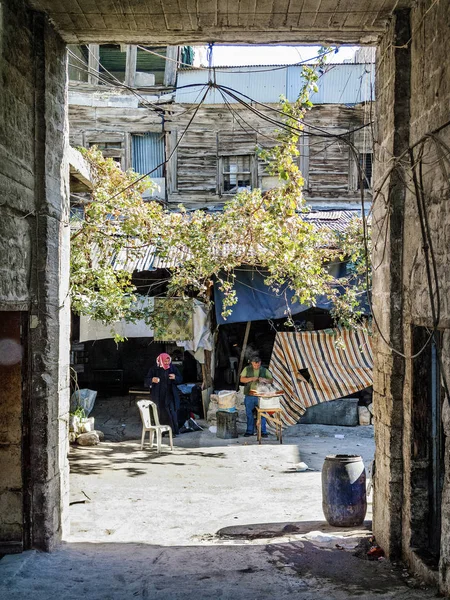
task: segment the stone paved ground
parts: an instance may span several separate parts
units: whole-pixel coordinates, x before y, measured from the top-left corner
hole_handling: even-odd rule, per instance
[[[0,562],[0,598],[44,600],[54,599],[123,600],[138,598],[161,600],[220,598],[238,600],[251,599],[346,600],[353,597],[365,600],[423,600],[434,597],[435,591],[421,587],[401,566],[384,561],[370,562],[354,556],[356,545],[370,536],[370,520],[363,529],[338,529],[326,525],[321,508],[320,470],[325,456],[331,453],[359,453],[369,467],[373,454],[373,428],[348,428],[305,425],[288,428],[282,446],[272,437],[259,446],[254,439],[220,440],[207,430],[177,437],[174,452],[165,451],[159,455],[148,448],[139,449],[140,425],[133,406],[114,401],[97,405],[96,425],[108,435],[105,442],[94,448],[71,448],[71,534],[60,548],[51,554],[31,553],[3,558]],[[300,461],[305,462],[312,470],[298,471]],[[369,501],[368,520],[372,516]]]

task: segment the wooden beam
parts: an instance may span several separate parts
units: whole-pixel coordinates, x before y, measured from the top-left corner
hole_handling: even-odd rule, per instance
[[[251,326],[251,321],[247,321],[243,344],[241,352],[238,370],[237,377],[236,390],[239,390],[240,380],[240,376],[243,366],[244,359],[247,346],[248,339]]]
[[[174,86],[176,83],[177,71],[178,65],[176,61],[178,61],[179,51],[179,46],[167,46],[166,53],[166,59],[164,78],[164,85],[168,87]]]
[[[128,170],[128,169],[132,168],[132,137],[130,133],[125,133],[124,136],[124,170]]]
[[[130,87],[134,87],[135,83],[136,68],[137,54],[137,46],[131,45],[127,45],[126,54],[125,84]]]
[[[89,70],[88,77],[88,83],[96,86],[99,82],[98,73],[99,75],[99,56],[100,58],[99,49],[99,44],[88,44],[88,66]]]

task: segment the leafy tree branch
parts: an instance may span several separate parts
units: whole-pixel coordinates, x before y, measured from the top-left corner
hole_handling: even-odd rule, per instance
[[[361,317],[360,303],[363,287],[365,260],[361,221],[355,219],[344,233],[338,235],[327,229],[318,229],[304,218],[308,210],[303,197],[304,180],[298,166],[299,138],[305,114],[312,106],[308,96],[317,88],[317,69],[307,65],[303,69],[303,84],[298,99],[293,103],[280,99],[285,126],[277,134],[278,144],[270,150],[258,150],[259,157],[265,161],[268,172],[279,177],[279,185],[265,193],[258,189],[241,191],[224,204],[223,211],[213,214],[200,210],[187,213],[182,205],[176,212],[166,210],[158,202],[142,200],[142,193],[154,185],[147,177],[130,186],[139,177],[132,171],[123,172],[113,160],[104,158],[98,149],[81,150],[93,168],[95,186],[91,200],[85,205],[85,219],[72,224],[71,284],[72,306],[76,312],[88,315],[105,323],[113,323],[123,318],[130,321],[143,318],[157,326],[167,317],[145,311],[136,301],[136,291],[132,283],[132,274],[121,267],[121,261],[132,258],[138,259],[149,249],[163,258],[175,257],[167,294],[174,297],[196,296],[210,302],[210,289],[215,277],[224,296],[223,315],[229,317],[238,299],[233,285],[235,269],[244,265],[264,269],[266,284],[276,292],[286,285],[294,292],[293,302],[313,305],[317,296],[324,295],[334,301],[333,315],[337,323],[353,327]],[[344,259],[347,265],[347,275],[338,282],[333,278],[327,264]],[[287,312],[296,310],[294,305]]]

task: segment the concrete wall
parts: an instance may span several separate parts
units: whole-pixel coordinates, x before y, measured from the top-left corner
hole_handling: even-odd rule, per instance
[[[4,451],[14,453],[14,440],[25,435],[24,453],[20,461],[20,478],[18,464],[6,474],[13,479],[15,491],[23,496],[23,504],[16,503],[17,513],[13,528],[8,528],[7,504],[0,502],[0,533],[5,541],[13,530],[16,541],[20,526],[23,545],[50,549],[62,534],[68,489],[67,443],[69,336],[68,283],[68,258],[69,238],[68,215],[68,166],[63,158],[67,143],[66,99],[66,54],[64,44],[43,15],[30,11],[22,0],[12,0],[1,5],[0,22],[2,88],[0,114],[0,299],[0,311],[21,311],[23,322],[29,324],[22,328],[22,342],[25,352],[26,373],[22,372],[21,419],[15,419],[8,424],[9,439],[3,446]],[[17,405],[17,397],[1,394],[1,413]]]
[[[401,555],[413,568],[432,581],[438,579],[438,571],[431,570],[421,561],[416,551],[417,527],[425,527],[429,463],[424,459],[418,460],[417,446],[419,442],[414,424],[420,400],[414,393],[413,376],[418,363],[412,356],[412,333],[414,326],[434,327],[417,201],[407,151],[402,161],[396,160],[410,146],[415,145],[414,162],[423,154],[423,180],[418,184],[422,190],[439,281],[440,303],[439,327],[442,333],[442,357],[444,378],[450,381],[449,334],[450,320],[448,255],[450,242],[449,165],[450,127],[445,126],[449,118],[450,92],[450,54],[448,2],[434,3],[430,0],[419,0],[410,11],[398,11],[378,49],[377,62],[377,159],[374,186],[382,190],[375,202],[374,219],[374,238],[380,230],[385,232],[374,249],[374,306],[379,328],[376,338],[376,361],[374,373],[374,403],[376,419],[376,460],[374,530],[377,540],[391,556]],[[449,445],[448,440],[445,455],[445,484],[443,494],[441,552],[439,576],[443,591],[450,593],[450,512]],[[393,352],[381,338],[380,332],[391,345],[405,354],[404,358]],[[448,397],[444,397],[444,414],[448,421]],[[430,136],[423,142],[425,135],[434,132],[438,143]],[[394,164],[395,169],[385,178]]]

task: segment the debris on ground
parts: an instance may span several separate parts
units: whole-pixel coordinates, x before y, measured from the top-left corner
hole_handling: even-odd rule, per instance
[[[303,462],[300,462],[297,466],[296,470],[299,472],[307,471],[309,468],[307,464]]]
[[[76,437],[76,443],[81,446],[94,446],[98,444],[99,444],[100,440],[99,435],[94,431],[93,431],[86,433],[82,433]]]
[[[385,556],[384,550],[377,544],[374,536],[370,536],[369,538],[361,539],[358,545],[355,549],[354,556],[366,560],[373,561],[380,560],[384,560]]]
[[[380,547],[377,545],[373,545],[375,546],[371,546],[371,547],[367,553],[368,559],[371,560],[377,560],[381,558],[384,558],[385,554],[384,550]]]

